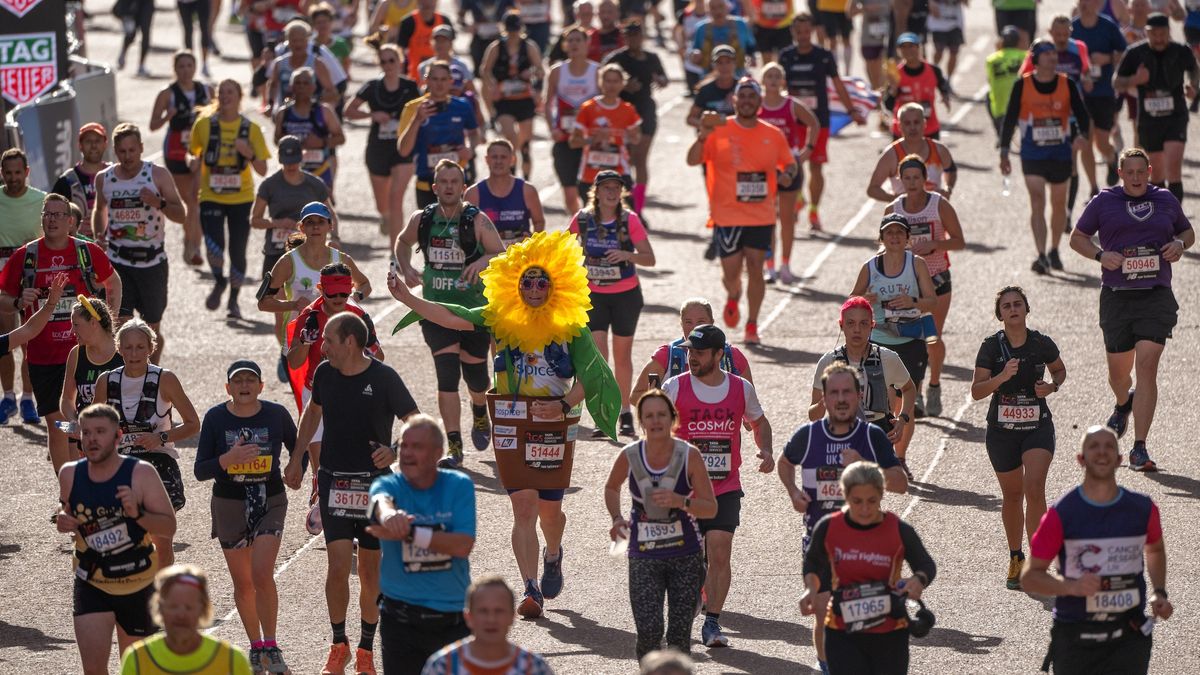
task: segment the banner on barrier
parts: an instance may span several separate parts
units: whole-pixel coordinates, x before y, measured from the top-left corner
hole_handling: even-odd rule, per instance
[[[51,91],[69,75],[68,66],[64,0],[0,0],[0,45],[0,85],[4,98],[14,105],[27,103]]]

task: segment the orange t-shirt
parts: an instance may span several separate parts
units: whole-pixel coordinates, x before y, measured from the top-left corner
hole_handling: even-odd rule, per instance
[[[712,224],[719,226],[773,226],[776,220],[775,200],[777,184],[776,172],[794,163],[786,137],[777,127],[760,121],[751,128],[742,127],[731,116],[724,125],[716,127],[706,140],[703,151]]]
[[[595,146],[585,145],[578,177],[581,182],[592,183],[599,172],[603,170],[613,170],[622,175],[630,174],[629,160],[624,139],[626,131],[641,124],[641,119],[633,105],[625,101],[620,101],[613,107],[606,107],[599,96],[583,102],[576,115],[575,122],[576,128],[582,129],[585,137],[591,137],[596,129],[606,128],[611,130],[607,142]]]

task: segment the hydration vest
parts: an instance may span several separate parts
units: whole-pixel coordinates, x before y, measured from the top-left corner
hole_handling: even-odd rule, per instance
[[[104,288],[97,284],[94,276],[92,258],[86,242],[81,239],[70,237],[76,251],[76,261],[74,265],[70,265],[67,269],[78,268],[88,295],[94,298],[104,298]],[[23,264],[21,282],[21,289],[36,288],[36,281],[38,254],[38,239],[27,244]]]
[[[861,363],[855,364],[849,359],[845,345],[834,350],[834,361],[844,363],[848,366],[858,368],[866,377],[863,389],[863,404],[860,413],[869,412],[878,413],[885,416],[890,412],[885,375],[881,351],[878,345],[870,344],[865,357]]]
[[[162,372],[162,368],[148,363],[140,398],[133,419],[128,419],[124,409],[122,393],[123,366],[110,372],[108,376],[106,394],[106,403],[116,409],[120,418],[120,426],[123,434],[146,433],[154,430],[152,419],[158,415],[157,403]],[[145,451],[144,449],[129,445],[117,448],[124,454],[131,454]]]
[[[458,228],[459,245],[462,250],[466,260],[466,264],[470,264],[483,255],[477,251],[477,242],[474,224],[475,217],[481,212],[476,206],[464,202],[458,218]],[[417,243],[423,254],[427,254],[432,234],[434,215],[438,206],[436,202],[424,208],[419,221]],[[464,222],[469,225],[464,228]]]
[[[680,374],[688,370],[687,357],[687,349],[682,346],[684,338],[680,338],[669,344],[667,369],[664,377],[664,381]],[[741,376],[741,372],[734,366],[732,349],[731,345],[726,344],[719,364],[721,369],[731,374]]]
[[[210,125],[208,141],[203,158],[204,164],[209,167],[210,171],[216,169],[220,154],[220,127],[218,116],[214,114],[209,119]],[[241,116],[236,139],[249,140],[251,122],[244,116]],[[248,161],[241,153],[235,151],[236,161],[236,170],[239,174],[245,167]]]
[[[673,491],[683,473],[689,450],[688,444],[676,442],[674,446],[669,464],[658,480],[651,475],[642,459],[641,449],[644,443],[631,443],[624,450],[632,479],[637,485],[639,493],[642,497],[640,506],[635,505],[635,508],[645,514],[649,520],[660,521],[673,518],[675,509],[653,505],[647,497],[654,490],[662,490]]]

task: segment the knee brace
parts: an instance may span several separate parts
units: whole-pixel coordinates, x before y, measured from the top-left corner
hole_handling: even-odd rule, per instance
[[[487,361],[476,363],[461,363],[462,378],[470,391],[478,393],[488,391],[490,384]]]
[[[433,356],[437,381],[438,392],[457,393],[461,372],[459,355],[455,353],[441,353]]]

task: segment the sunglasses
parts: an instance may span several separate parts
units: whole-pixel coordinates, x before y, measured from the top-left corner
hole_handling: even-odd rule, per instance
[[[325,293],[325,297],[329,299],[345,299],[349,298],[350,294],[348,293],[339,293],[333,294]]]
[[[535,290],[542,291],[547,290],[550,286],[550,280],[545,278],[525,278],[520,281],[520,286],[521,290]]]

